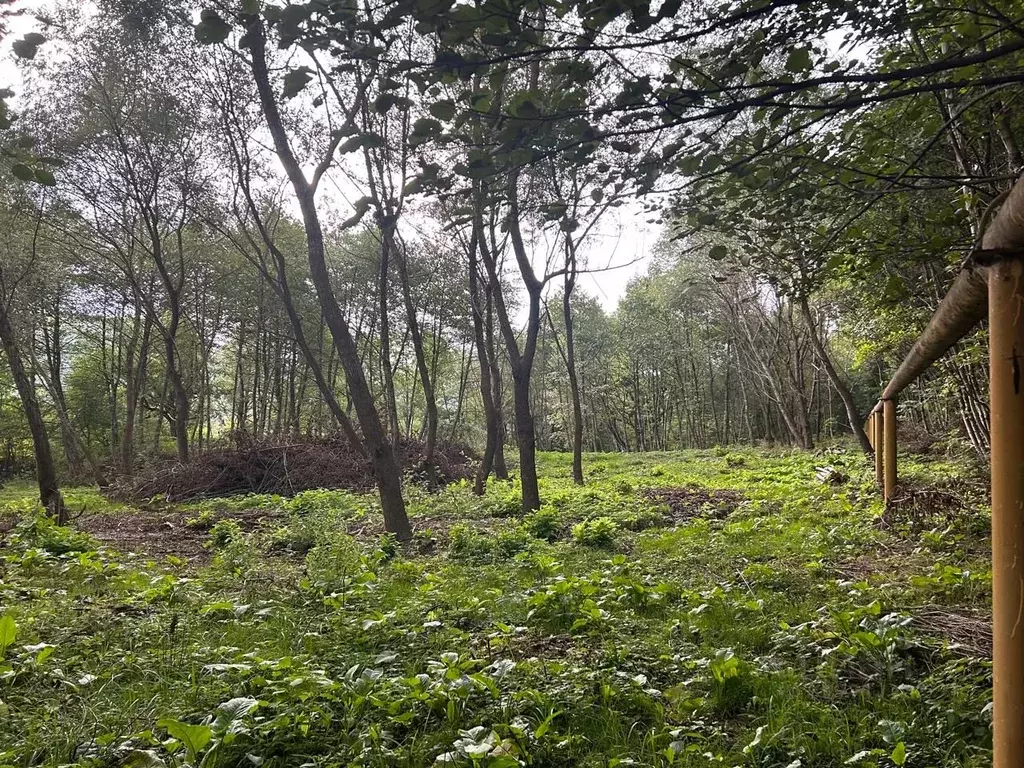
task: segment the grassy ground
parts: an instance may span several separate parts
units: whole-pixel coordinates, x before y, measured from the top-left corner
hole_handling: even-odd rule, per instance
[[[628,766],[980,766],[990,764],[987,515],[976,472],[949,463],[904,463],[909,490],[896,511],[884,516],[865,461],[857,455],[750,450],[586,457],[587,488],[573,488],[567,456],[543,456],[545,508],[525,520],[516,518],[516,488],[498,482],[480,500],[460,486],[432,496],[410,490],[418,538],[401,548],[382,534],[372,500],[337,492],[307,492],[291,500],[255,496],[180,506],[153,501],[140,511],[111,503],[86,488],[68,495],[83,513],[72,530],[55,528],[32,514],[32,486],[14,483],[0,491],[0,514],[18,520],[0,551],[0,765],[261,766]]]

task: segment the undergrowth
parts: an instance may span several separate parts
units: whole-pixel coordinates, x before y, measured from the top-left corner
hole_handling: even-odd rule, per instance
[[[29,484],[12,484],[0,494],[0,515],[18,518],[0,550],[0,766],[427,766],[754,766],[765,768],[856,766],[982,766],[990,763],[990,661],[948,623],[985,616],[990,602],[986,508],[967,467],[906,461],[900,471],[923,482],[960,477],[958,508],[883,515],[868,463],[855,453],[810,454],[734,448],[673,454],[587,456],[587,487],[572,486],[568,456],[543,457],[543,508],[522,519],[515,484],[492,482],[481,499],[460,483],[433,494],[409,488],[416,539],[403,546],[381,533],[373,499],[344,492],[310,490],[290,499],[248,496],[176,506],[155,498],[148,507],[186,515],[185,531],[209,544],[203,563],[114,551],[86,534],[56,527],[36,513]],[[133,514],[84,489],[71,493],[92,515]],[[838,485],[820,483],[815,470],[827,463],[849,479]],[[255,527],[240,525],[235,517],[252,509],[266,514]],[[939,632],[922,616],[950,616]]]

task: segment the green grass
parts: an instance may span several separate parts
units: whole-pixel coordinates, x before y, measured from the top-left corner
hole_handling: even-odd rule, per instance
[[[884,518],[868,464],[855,453],[816,454],[746,449],[586,457],[587,487],[573,487],[568,455],[545,455],[542,460],[544,510],[519,520],[515,485],[492,483],[482,500],[460,485],[433,495],[408,489],[418,538],[404,548],[381,536],[374,499],[340,492],[310,492],[294,499],[246,497],[187,505],[213,547],[212,562],[200,568],[118,552],[34,519],[32,485],[17,483],[0,490],[0,515],[13,512],[22,518],[0,555],[0,765],[405,766],[749,766],[791,768],[838,766],[980,766],[990,764],[990,665],[979,650],[929,616],[982,623],[990,602],[986,507],[970,481],[957,488],[963,505]],[[688,485],[741,491],[747,499],[724,518],[709,507],[677,521],[642,491]],[[905,461],[900,471],[922,483],[979,476],[956,462]],[[217,520],[254,508],[276,513],[272,522],[249,533]],[[85,488],[66,494],[90,513],[132,514]],[[814,470],[827,463],[849,478],[839,486],[821,484]]]

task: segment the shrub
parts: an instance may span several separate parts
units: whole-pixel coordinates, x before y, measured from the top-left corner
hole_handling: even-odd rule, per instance
[[[563,522],[557,509],[550,505],[545,505],[529,515],[525,520],[525,527],[533,537],[549,541],[557,539],[563,531]]]
[[[307,573],[313,582],[321,586],[332,587],[339,584],[344,588],[363,568],[363,559],[362,552],[354,538],[344,533],[335,532],[308,553],[305,561]]]
[[[323,489],[314,489],[300,492],[285,503],[285,509],[299,515],[328,514],[334,512],[340,512],[351,513],[354,517],[357,508],[351,495],[343,491]]]
[[[222,549],[226,547],[230,544],[242,538],[242,531],[237,521],[230,519],[223,519],[216,522],[210,530],[210,538],[207,544],[208,548],[217,549]]]
[[[449,532],[450,540],[450,552],[455,558],[472,562],[481,562],[487,560],[491,553],[491,542],[481,535],[475,527],[465,523],[460,523],[451,527]]]
[[[521,494],[513,488],[494,498],[489,499],[485,502],[484,509],[487,514],[494,517],[511,517],[519,514],[522,504]]]
[[[572,535],[574,540],[579,543],[588,546],[608,548],[614,545],[618,528],[617,522],[608,517],[599,517],[581,522],[572,527]]]
[[[712,673],[710,703],[714,711],[722,715],[735,715],[747,706],[754,692],[754,681],[752,668],[730,649],[720,649],[709,663],[709,669]]]
[[[528,550],[535,541],[530,531],[520,525],[500,531],[495,539],[493,547],[495,554],[505,557],[511,557]]]
[[[388,532],[380,535],[377,541],[377,552],[381,561],[388,561],[396,557],[399,553],[399,543],[397,537],[392,533]]]
[[[285,551],[300,554],[305,554],[315,546],[316,542],[315,532],[309,526],[297,521],[287,526],[279,527],[271,533],[270,540],[267,550],[271,552]]]
[[[55,554],[95,551],[97,547],[96,542],[88,535],[64,526],[60,526],[51,518],[38,509],[20,521],[15,529],[18,542]]]
[[[623,528],[633,531],[640,531],[659,526],[664,525],[668,516],[668,509],[666,505],[660,505],[653,507],[646,507],[623,513],[617,517]]]
[[[215,525],[217,518],[214,512],[209,509],[202,509],[196,517],[188,518],[185,523],[188,528],[199,531],[209,531]]]

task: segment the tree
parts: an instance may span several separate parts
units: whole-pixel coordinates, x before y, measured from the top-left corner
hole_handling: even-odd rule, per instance
[[[25,358],[15,321],[16,302],[26,279],[36,267],[35,234],[38,226],[29,200],[17,200],[5,189],[3,204],[4,227],[0,227],[0,246],[3,256],[0,260],[0,339],[32,438],[40,500],[44,508],[62,525],[66,522],[67,514],[60,488],[43,412]]]

